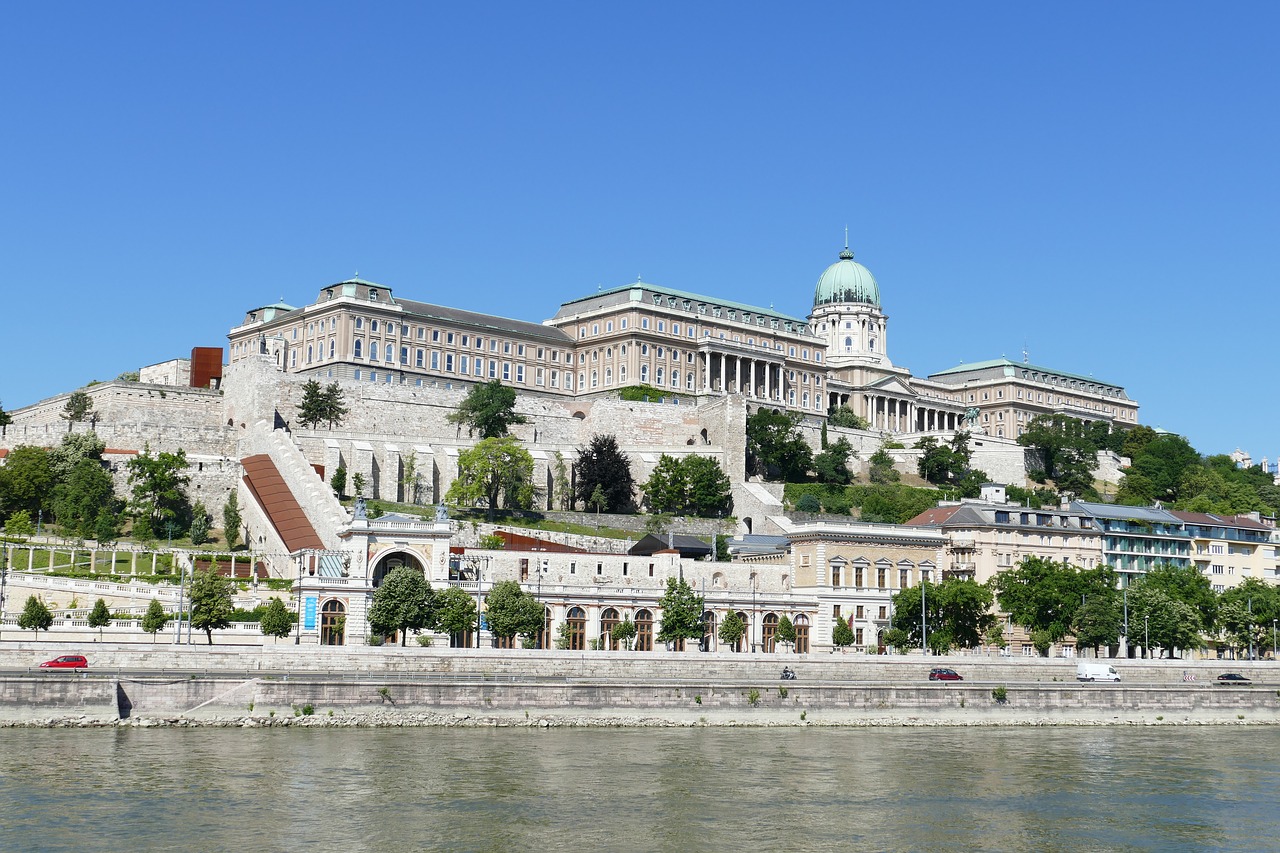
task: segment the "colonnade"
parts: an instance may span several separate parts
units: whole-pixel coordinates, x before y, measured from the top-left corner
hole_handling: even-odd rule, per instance
[[[942,431],[956,431],[962,427],[963,413],[929,406],[910,400],[882,394],[866,393],[863,397],[863,411],[871,429],[891,433]],[[850,394],[830,393],[828,397],[830,407],[847,406],[850,400]]]
[[[702,388],[707,391],[737,394],[742,394],[748,397],[784,403],[784,381],[783,364],[775,359],[767,359],[721,352],[709,351],[700,354],[702,361]]]

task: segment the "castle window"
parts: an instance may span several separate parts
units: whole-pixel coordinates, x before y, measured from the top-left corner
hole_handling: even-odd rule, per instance
[[[354,358],[362,358],[362,340],[357,338],[354,342],[354,350],[353,352]]]
[[[377,361],[379,357],[379,346],[377,341],[371,341],[369,346],[370,358],[371,361]]]

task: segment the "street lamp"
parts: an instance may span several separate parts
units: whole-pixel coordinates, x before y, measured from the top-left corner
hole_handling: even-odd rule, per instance
[[[1277,656],[1277,640],[1276,633],[1278,620],[1273,617],[1273,660],[1275,660]],[[2,581],[0,581],[0,590],[2,590]],[[2,603],[2,595],[0,595],[0,603]]]
[[[1149,615],[1144,615],[1144,657],[1149,657]]]
[[[922,606],[921,611],[922,633],[922,656],[928,657],[926,605],[927,584],[922,577],[921,584],[921,592]]]

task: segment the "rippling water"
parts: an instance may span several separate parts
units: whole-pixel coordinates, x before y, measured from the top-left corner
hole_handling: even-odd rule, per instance
[[[506,729],[240,729],[2,730],[0,739],[0,850],[400,851],[643,850],[647,851],[930,850],[1280,850],[1280,818],[1271,800],[1280,789],[1280,774],[1271,760],[1280,745],[1280,732],[1262,728],[1159,729],[654,729],[632,730]]]

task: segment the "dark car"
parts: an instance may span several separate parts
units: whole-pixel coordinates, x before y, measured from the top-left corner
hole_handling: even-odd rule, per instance
[[[949,668],[934,668],[930,670],[928,678],[932,681],[959,681],[964,678],[954,670]]]
[[[64,655],[57,658],[39,664],[39,668],[44,669],[72,669],[78,671],[88,668],[88,663],[86,658],[81,655]]]
[[[1239,673],[1224,673],[1217,676],[1217,682],[1221,685],[1225,686],[1238,685],[1249,685],[1252,683],[1250,679]]]

